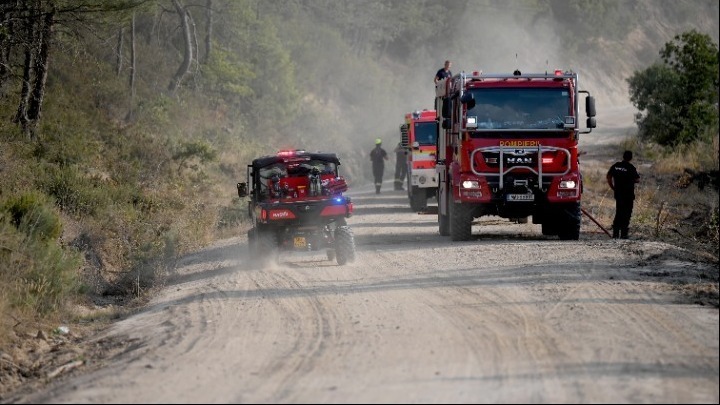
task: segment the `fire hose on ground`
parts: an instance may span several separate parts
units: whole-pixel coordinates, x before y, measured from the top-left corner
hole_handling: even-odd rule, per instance
[[[586,215],[589,218],[605,232],[608,236],[612,238],[612,235],[594,218],[583,208],[581,208],[582,213]]]

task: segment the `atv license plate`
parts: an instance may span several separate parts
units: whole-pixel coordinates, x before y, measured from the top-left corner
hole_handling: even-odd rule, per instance
[[[507,197],[507,201],[534,201],[534,194],[508,194]]]
[[[307,245],[306,238],[304,237],[294,237],[294,247],[297,248],[305,248]]]

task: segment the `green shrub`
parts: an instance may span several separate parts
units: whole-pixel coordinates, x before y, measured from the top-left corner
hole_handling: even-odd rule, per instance
[[[5,307],[22,312],[27,311],[42,314],[47,314],[61,309],[71,295],[78,291],[79,286],[76,276],[82,260],[78,252],[63,248],[56,243],[38,239],[19,230],[12,223],[11,218],[0,219],[0,241],[2,245],[0,256],[0,267],[4,269],[0,289],[2,300],[0,307]]]
[[[62,234],[62,224],[57,214],[53,211],[47,198],[38,192],[30,192],[22,195],[8,198],[2,205],[2,212],[8,215],[11,223],[20,231],[32,239],[44,242],[55,240]]]
[[[59,207],[67,213],[79,216],[90,215],[95,215],[98,211],[98,209],[107,206],[110,202],[110,198],[107,187],[97,183],[91,178],[82,175],[78,167],[74,165],[60,167],[56,165],[47,165],[45,177],[37,180],[39,188],[55,198]]]

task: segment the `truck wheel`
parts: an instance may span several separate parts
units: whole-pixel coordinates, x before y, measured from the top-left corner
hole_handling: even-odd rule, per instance
[[[450,236],[450,231],[449,220],[448,216],[441,213],[440,206],[440,199],[441,197],[438,190],[436,196],[438,203],[438,218],[439,232],[441,236]]]
[[[471,236],[472,217],[471,217],[470,212],[467,208],[461,204],[457,204],[453,202],[449,202],[450,232],[451,240],[456,241],[463,241],[470,240]]]
[[[449,220],[447,215],[439,214],[438,213],[439,232],[441,236],[449,236],[450,234],[450,229]]]
[[[561,240],[578,240],[579,238],[581,222],[581,214],[580,203],[575,203],[571,204],[568,204],[558,209],[558,217],[560,220],[558,224],[558,235]]]
[[[412,210],[416,212],[424,211],[427,207],[427,199],[425,190],[417,187],[413,187],[410,196],[410,205]]]
[[[335,231],[335,250],[336,260],[339,265],[343,265],[349,262],[353,262],[355,259],[355,244],[353,232],[348,226],[340,226]]]
[[[546,217],[544,221],[546,221],[541,224],[541,231],[543,235],[548,236],[553,236],[558,234],[556,224],[552,223],[549,223],[550,219]]]

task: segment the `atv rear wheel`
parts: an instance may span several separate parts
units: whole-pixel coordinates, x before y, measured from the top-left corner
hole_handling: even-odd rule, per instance
[[[343,265],[349,262],[353,262],[355,259],[355,244],[353,232],[348,226],[340,226],[335,231],[335,257],[338,264]]]
[[[274,232],[266,230],[258,230],[257,233],[257,242],[256,242],[258,249],[257,253],[260,260],[264,262],[277,262],[279,254],[278,247],[278,242],[276,234]]]

